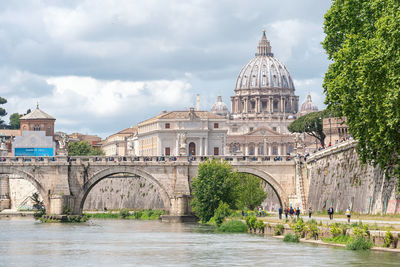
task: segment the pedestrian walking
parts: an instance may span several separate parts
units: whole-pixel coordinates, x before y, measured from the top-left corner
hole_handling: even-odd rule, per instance
[[[332,206],[328,209],[328,214],[331,221],[333,218],[334,211]]]
[[[345,214],[346,214],[348,221],[348,223],[350,223],[351,213],[350,207],[347,208],[349,209],[347,209]]]
[[[279,219],[282,219],[282,216],[283,210],[281,206],[280,207],[278,211],[279,213]]]
[[[286,220],[288,219],[289,209],[287,206],[284,211]]]
[[[300,214],[300,210],[299,207],[297,207],[296,212],[297,219],[299,219]]]
[[[312,207],[310,206],[308,210],[309,217],[311,220],[312,212]]]
[[[292,220],[294,214],[294,210],[293,207],[290,207],[289,213]]]

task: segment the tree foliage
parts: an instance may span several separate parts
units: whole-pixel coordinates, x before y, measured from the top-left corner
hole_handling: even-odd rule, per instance
[[[293,133],[305,133],[309,135],[318,139],[320,143],[324,148],[325,144],[325,135],[323,131],[323,118],[329,117],[329,111],[325,110],[322,111],[309,113],[298,118],[294,121],[288,126],[288,130]]]
[[[99,149],[95,149],[86,141],[81,141],[79,142],[72,142],[68,143],[68,155],[71,156],[94,156],[103,155],[104,153]]]
[[[20,115],[17,113],[12,113],[14,114],[10,115],[10,128],[13,129],[19,129],[20,127]]]
[[[198,176],[194,179],[192,184],[193,194],[192,206],[194,211],[202,222],[208,222],[215,214],[219,206],[219,211],[217,217],[221,219],[221,214],[226,215],[226,210],[231,209],[253,209],[261,204],[265,199],[267,195],[261,186],[261,179],[255,176],[248,174],[244,174],[234,171],[229,163],[215,160],[209,160],[199,165]],[[220,219],[217,223],[221,223]]]
[[[226,162],[222,162],[215,160],[209,160],[200,164],[198,170],[198,176],[194,179],[192,184],[193,194],[194,197],[191,204],[192,204],[193,209],[202,222],[208,222],[214,215],[215,210],[216,210],[221,202],[227,203],[231,209],[237,208],[236,207],[237,200],[239,195],[237,190],[239,182],[238,176],[233,171],[231,166]]]
[[[1,118],[1,117],[5,117],[3,116],[7,115],[7,113],[5,109],[1,107],[0,108],[0,125],[1,127],[4,123],[3,119],[2,121]],[[5,98],[1,97],[0,98],[0,105],[2,105],[8,102],[7,101]]]
[[[323,87],[326,95],[326,103],[329,109],[342,116],[346,116],[349,129],[354,138],[358,140],[358,151],[362,161],[377,164],[389,174],[399,174],[400,158],[400,62],[400,2],[396,0],[334,0],[331,7],[325,15],[324,31],[327,35],[322,45],[333,62],[325,75]]]
[[[238,191],[239,191],[239,196],[238,209],[248,209],[252,210],[261,204],[267,197],[267,193],[263,189],[261,185],[261,179],[253,175],[249,174],[239,174],[240,180]]]

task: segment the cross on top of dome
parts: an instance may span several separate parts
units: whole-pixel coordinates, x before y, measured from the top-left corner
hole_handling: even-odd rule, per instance
[[[258,48],[258,52],[254,55],[259,56],[268,56],[273,57],[273,53],[271,51],[271,46],[269,41],[266,36],[266,31],[267,30],[263,29],[263,33],[262,38],[259,42]]]

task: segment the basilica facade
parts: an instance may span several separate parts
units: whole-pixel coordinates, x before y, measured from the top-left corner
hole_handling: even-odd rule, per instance
[[[233,155],[256,155],[274,156],[287,155],[293,152],[297,145],[295,135],[290,133],[286,127],[298,117],[318,110],[316,105],[310,100],[312,96],[308,95],[299,112],[299,98],[295,93],[295,87],[291,76],[285,65],[275,58],[269,41],[264,30],[255,55],[240,71],[235,85],[234,94],[231,98],[231,113],[220,95],[210,111],[227,119],[228,134],[226,144],[226,153]],[[315,139],[305,137],[303,147],[309,146],[315,143]]]

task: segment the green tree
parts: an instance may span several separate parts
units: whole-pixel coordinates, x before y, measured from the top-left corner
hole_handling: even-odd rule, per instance
[[[237,191],[239,182],[238,175],[233,171],[231,166],[226,162],[222,162],[215,160],[209,160],[200,164],[198,170],[198,176],[194,179],[192,184],[193,194],[194,197],[191,204],[192,204],[193,210],[202,222],[208,222],[213,216],[221,201],[227,203],[231,209],[235,209],[239,195]]]
[[[267,198],[267,194],[261,186],[261,179],[253,175],[249,174],[239,174],[240,179],[240,183],[238,186],[238,190],[240,194],[239,199],[238,208],[243,209],[248,209],[253,210],[263,202]]]
[[[17,113],[13,113],[10,117],[10,128],[13,129],[19,129],[20,127],[20,115]]]
[[[389,175],[394,174],[399,177],[400,169],[400,62],[400,2],[396,0],[334,0],[331,7],[325,15],[324,30],[326,35],[323,46],[328,55],[329,59],[333,61],[325,75],[323,87],[326,95],[326,103],[329,109],[340,116],[345,116],[352,136],[358,140],[358,152],[362,161],[377,164]]]
[[[7,115],[7,113],[5,109],[1,107],[0,106],[0,126],[4,126],[4,122],[5,121],[1,120],[1,117],[5,117],[3,116]],[[0,97],[0,105],[2,105],[8,102],[7,101],[5,98],[4,98]]]
[[[319,140],[320,143],[324,148],[325,144],[325,135],[323,131],[323,118],[329,117],[329,111],[324,110],[322,111],[309,113],[298,118],[294,121],[288,126],[288,130],[293,133],[305,133]]]
[[[68,143],[68,155],[71,156],[92,156],[103,155],[104,153],[99,149],[95,149],[86,141],[81,141],[79,142],[72,142]]]

